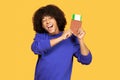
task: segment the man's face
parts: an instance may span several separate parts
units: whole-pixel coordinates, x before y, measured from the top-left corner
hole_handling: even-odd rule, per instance
[[[42,20],[42,26],[48,33],[52,35],[57,34],[60,32],[58,28],[57,22],[56,22],[55,18],[54,18],[50,16],[44,16]]]

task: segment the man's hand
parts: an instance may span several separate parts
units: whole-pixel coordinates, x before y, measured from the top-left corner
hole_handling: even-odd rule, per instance
[[[85,31],[81,28],[80,27],[77,33],[78,34],[74,36],[78,37],[79,40],[82,40],[84,37],[86,33],[85,32]]]
[[[68,31],[64,31],[61,37],[62,37],[63,40],[69,38],[72,34],[71,30],[66,30]]]
[[[85,35],[85,31],[81,28],[78,30],[78,34],[76,36],[79,40],[81,53],[82,55],[87,56],[90,51],[89,50],[85,44],[83,39]]]

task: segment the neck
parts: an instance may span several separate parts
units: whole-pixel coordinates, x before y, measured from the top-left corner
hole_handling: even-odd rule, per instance
[[[62,31],[57,30],[57,31],[53,33],[49,33],[49,35],[55,35],[60,33]]]

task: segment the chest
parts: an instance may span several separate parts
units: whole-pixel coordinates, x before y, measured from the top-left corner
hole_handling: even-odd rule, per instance
[[[59,43],[46,52],[45,53],[42,57],[44,60],[51,61],[57,61],[55,60],[60,61],[62,59],[64,59],[71,60],[73,55],[73,44],[74,44],[71,39],[66,39],[68,40],[64,40]]]

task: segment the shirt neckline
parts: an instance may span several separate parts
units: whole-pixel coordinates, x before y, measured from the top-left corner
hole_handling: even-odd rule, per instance
[[[63,32],[60,32],[60,33],[52,35],[48,35],[51,37],[57,37],[61,36]]]

